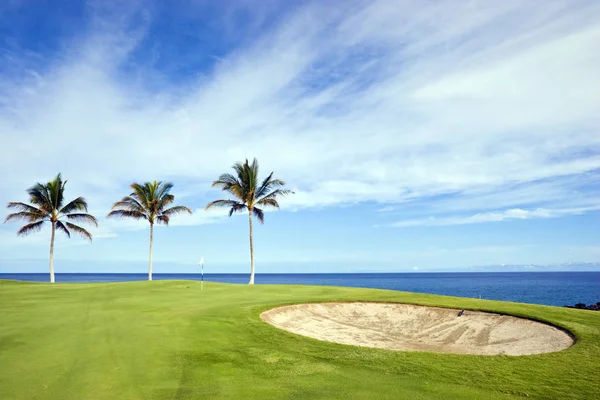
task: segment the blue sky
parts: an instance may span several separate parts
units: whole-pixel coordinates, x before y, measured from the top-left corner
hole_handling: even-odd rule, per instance
[[[223,196],[209,184],[236,161],[257,156],[264,174],[273,171],[297,193],[281,202],[281,211],[267,213],[265,225],[255,227],[257,272],[416,271],[449,270],[478,265],[580,262],[600,262],[600,113],[600,55],[600,2],[592,1],[354,1],[250,1],[194,1],[172,2],[130,1],[15,1],[0,3],[0,140],[2,144],[0,202],[27,201],[25,190],[37,181],[46,182],[60,171],[67,180],[67,197],[85,196],[100,222],[92,245],[77,238],[57,240],[56,272],[145,272],[149,228],[141,222],[105,220],[111,204],[127,193],[129,183],[154,179],[172,181],[177,202],[195,210],[194,215],[174,218],[170,227],[157,229],[154,253],[158,272],[195,272],[197,260],[204,255],[211,272],[247,272],[248,264],[247,218],[202,210],[207,202]],[[24,238],[16,237],[17,223],[0,224],[0,272],[46,272],[50,230]]]

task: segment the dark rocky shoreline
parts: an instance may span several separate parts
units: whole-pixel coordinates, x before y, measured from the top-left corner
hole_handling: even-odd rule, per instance
[[[593,304],[587,305],[583,303],[578,303],[573,306],[567,305],[563,306],[569,308],[584,309],[596,311],[600,311],[600,302],[595,303],[597,304]]]

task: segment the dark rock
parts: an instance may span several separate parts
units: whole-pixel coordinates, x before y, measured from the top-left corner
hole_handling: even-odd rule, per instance
[[[565,305],[562,307],[570,308],[585,309],[595,311],[600,311],[600,302],[595,303],[597,304],[590,304],[589,306],[583,303],[578,303],[573,306],[569,305]]]

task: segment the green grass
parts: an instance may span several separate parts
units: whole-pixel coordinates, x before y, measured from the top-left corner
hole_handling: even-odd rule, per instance
[[[176,281],[87,284],[35,284],[0,281],[0,399],[14,400],[21,399],[307,399],[396,399],[463,398],[486,399],[525,397],[544,399],[600,399],[600,312],[369,289],[273,285],[254,286],[207,283],[202,293],[198,282]],[[397,352],[333,344],[291,334],[263,323],[259,318],[260,312],[278,305],[323,300],[355,300],[388,301],[495,311],[551,322],[574,332],[578,343],[565,351],[541,355],[515,357],[501,356],[448,355],[412,352]]]

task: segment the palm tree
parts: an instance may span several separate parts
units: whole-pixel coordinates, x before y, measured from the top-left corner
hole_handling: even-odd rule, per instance
[[[264,222],[264,213],[262,209],[256,206],[279,208],[277,197],[294,193],[289,190],[281,189],[285,184],[284,180],[277,179],[273,179],[273,171],[259,184],[258,174],[259,170],[258,162],[255,157],[251,165],[247,159],[243,164],[239,162],[232,166],[237,176],[230,174],[222,174],[217,180],[212,183],[212,187],[217,187],[224,191],[229,192],[236,200],[217,200],[210,203],[206,206],[206,210],[215,207],[230,207],[229,214],[230,218],[235,212],[242,212],[248,209],[249,221],[249,232],[251,267],[251,271],[249,284],[254,284],[255,266],[254,267],[253,230],[252,218],[253,214],[259,221],[262,225]]]
[[[39,231],[47,221],[51,224],[51,235],[49,260],[50,272],[50,282],[55,283],[53,260],[55,233],[57,229],[63,232],[70,238],[72,231],[91,241],[93,236],[85,229],[69,221],[84,222],[97,226],[97,221],[95,217],[87,213],[87,203],[83,197],[79,197],[64,205],[64,189],[67,181],[62,181],[60,172],[54,179],[46,184],[37,183],[27,190],[32,205],[20,202],[9,202],[7,208],[18,210],[17,212],[9,214],[4,221],[19,220],[29,222],[17,231],[17,235],[24,236]]]
[[[132,192],[129,196],[124,197],[119,201],[113,204],[112,211],[107,215],[110,217],[122,218],[124,217],[139,220],[143,219],[149,221],[150,225],[150,238],[149,259],[148,280],[152,281],[152,261],[153,229],[154,223],[168,225],[171,216],[184,212],[192,214],[191,210],[184,206],[176,206],[165,208],[174,202],[175,196],[169,193],[174,184],[167,182],[155,181],[142,184],[134,183],[130,185]]]

